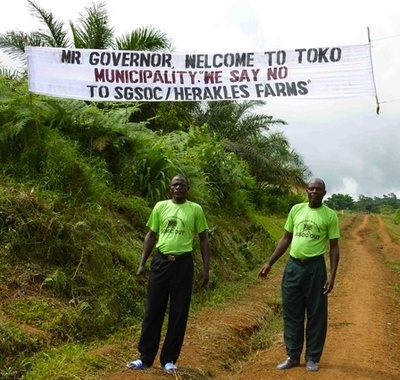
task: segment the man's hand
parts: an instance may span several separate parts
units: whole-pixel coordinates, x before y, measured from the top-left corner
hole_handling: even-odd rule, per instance
[[[145,271],[143,266],[139,266],[139,267],[136,274],[136,278],[137,282],[141,285],[144,285],[146,281],[145,276]]]
[[[323,294],[328,294],[333,290],[334,284],[334,278],[333,280],[332,276],[328,276],[328,278],[324,286],[324,289]]]
[[[207,286],[207,285],[209,281],[209,271],[205,270],[203,270],[201,277],[199,289],[202,289]]]
[[[271,269],[271,267],[267,262],[261,269],[258,274],[258,278],[266,279]]]

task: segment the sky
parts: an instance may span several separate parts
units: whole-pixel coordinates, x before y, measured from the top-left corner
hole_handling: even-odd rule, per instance
[[[176,52],[195,53],[278,50],[312,47],[326,47],[364,44],[368,43],[368,28],[370,33],[374,74],[380,110],[378,115],[375,97],[326,100],[268,99],[266,106],[258,111],[288,122],[286,126],[273,128],[274,131],[282,131],[289,141],[290,145],[302,158],[315,177],[324,179],[327,189],[327,197],[338,193],[351,195],[355,201],[360,196],[379,197],[393,193],[400,196],[400,2],[391,0],[363,1],[338,0],[329,2],[318,0],[282,0],[273,2],[262,0],[168,0],[127,1],[123,0],[104,0],[112,24],[115,29],[115,35],[119,36],[140,27],[154,27],[166,33],[172,41]],[[11,0],[0,14],[0,34],[10,30],[33,31],[40,27],[38,20],[32,17],[26,0]],[[67,24],[70,20],[76,22],[88,6],[99,1],[73,0],[64,1],[36,0],[37,4]],[[5,56],[0,54],[0,63],[7,66],[9,62]]]

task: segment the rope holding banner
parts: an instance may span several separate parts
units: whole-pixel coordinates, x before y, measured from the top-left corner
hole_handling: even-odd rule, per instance
[[[376,107],[376,111],[377,115],[379,115],[380,109],[380,104],[378,98],[374,76],[373,70],[372,57],[371,41],[370,34],[370,30],[368,26],[367,27],[368,40],[369,44],[370,52],[371,65],[373,82],[374,82],[375,93]]]

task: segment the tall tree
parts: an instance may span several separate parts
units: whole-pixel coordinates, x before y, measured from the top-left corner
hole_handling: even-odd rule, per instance
[[[353,210],[355,206],[355,204],[354,200],[350,195],[346,194],[333,194],[332,196],[325,200],[325,204],[331,208],[335,210]]]

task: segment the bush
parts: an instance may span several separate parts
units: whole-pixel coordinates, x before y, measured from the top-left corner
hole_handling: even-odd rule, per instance
[[[400,224],[400,209],[396,211],[394,215],[394,221],[396,224]]]

